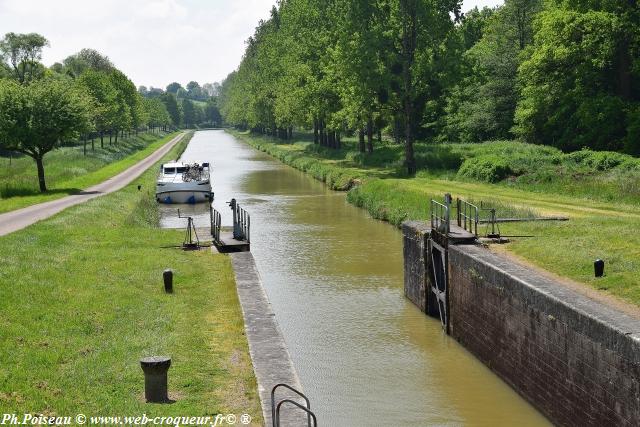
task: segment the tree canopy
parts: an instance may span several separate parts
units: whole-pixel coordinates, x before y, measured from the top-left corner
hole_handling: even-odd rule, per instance
[[[519,139],[574,150],[584,148],[623,150],[640,154],[640,74],[640,12],[635,0],[508,0],[500,7],[471,10],[463,15],[459,0],[376,0],[362,3],[344,0],[286,0],[273,7],[269,19],[259,22],[253,35],[249,38],[241,63],[222,83],[217,100],[226,123],[287,139],[293,126],[313,129],[315,142],[331,147],[340,147],[340,134],[358,134],[361,151],[373,152],[373,134],[384,132],[405,144],[405,165],[408,173],[414,173],[413,140],[478,142],[496,139]]]

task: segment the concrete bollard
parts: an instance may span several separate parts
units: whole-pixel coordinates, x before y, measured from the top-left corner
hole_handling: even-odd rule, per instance
[[[146,357],[140,360],[140,363],[145,376],[145,398],[148,403],[165,403],[169,402],[168,391],[168,378],[167,373],[171,365],[171,358],[166,356],[153,356],[151,357]]]
[[[594,269],[595,277],[601,277],[604,275],[604,271],[605,263],[602,259],[596,259],[594,263]]]
[[[173,271],[170,269],[165,269],[163,273],[163,277],[165,292],[168,293],[173,293]]]

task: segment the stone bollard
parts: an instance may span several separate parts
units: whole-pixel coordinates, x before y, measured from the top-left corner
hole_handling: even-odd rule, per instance
[[[140,360],[140,363],[145,376],[145,398],[148,403],[165,403],[169,402],[167,373],[171,365],[171,358],[164,356],[153,356],[151,357],[146,357]]]
[[[165,269],[163,273],[163,277],[165,292],[168,293],[173,293],[173,271],[170,269]]]

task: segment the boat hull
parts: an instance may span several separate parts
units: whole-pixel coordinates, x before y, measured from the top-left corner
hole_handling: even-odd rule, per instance
[[[158,185],[156,189],[156,199],[159,203],[172,204],[192,204],[208,202],[212,200],[213,198],[211,191],[211,187],[209,183],[204,184],[192,183],[168,183],[163,185]]]

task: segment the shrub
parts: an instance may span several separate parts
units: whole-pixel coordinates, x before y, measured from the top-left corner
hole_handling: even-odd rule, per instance
[[[619,153],[607,151],[602,151],[598,152],[586,149],[585,149],[565,155],[567,160],[586,167],[592,171],[607,171],[614,168],[619,167],[626,169],[632,168],[638,161],[627,155]]]
[[[471,158],[464,161],[458,172],[457,176],[460,178],[474,179],[475,180],[491,183],[495,183],[504,179],[513,174],[513,171],[505,159],[495,156],[485,155],[477,157]]]

